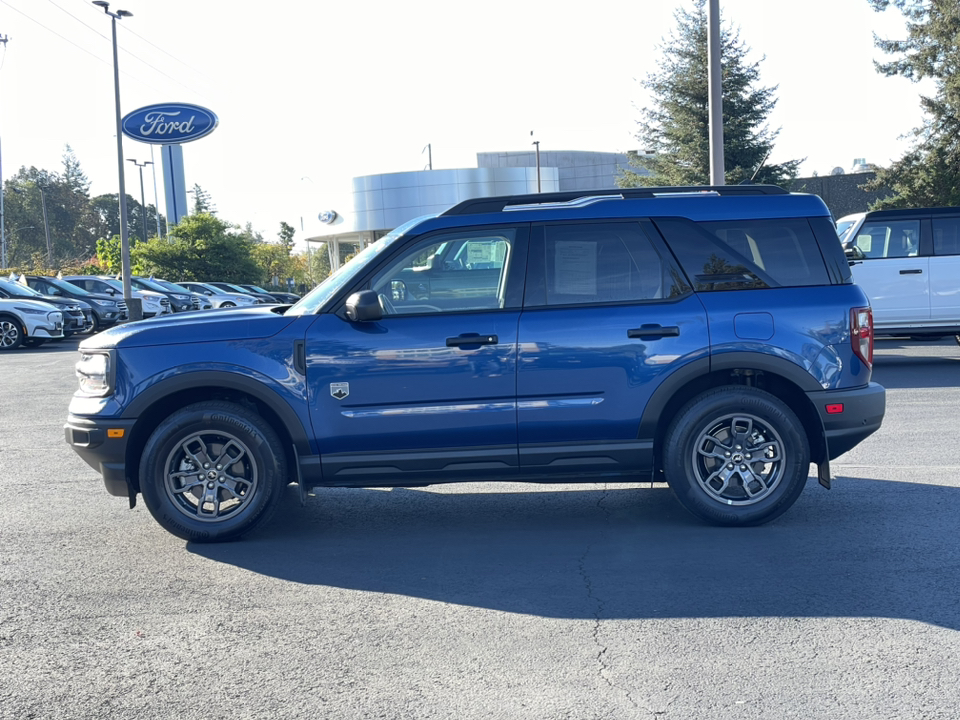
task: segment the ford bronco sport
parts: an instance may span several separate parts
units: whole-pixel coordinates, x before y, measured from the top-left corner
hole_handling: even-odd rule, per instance
[[[65,439],[102,476],[109,493],[135,501],[139,493],[160,525],[185,540],[214,541],[238,537],[266,519],[277,507],[284,486],[295,481],[303,494],[321,486],[390,487],[484,480],[550,483],[666,481],[685,508],[709,523],[737,526],[763,523],[781,515],[798,499],[814,462],[821,484],[830,487],[829,463],[878,429],[884,413],[884,389],[871,381],[873,337],[870,306],[852,276],[826,206],[818,198],[764,186],[647,188],[472,199],[437,215],[409,221],[369,247],[296,304],[148,320],[109,330],[80,344],[79,389],[71,401]]]

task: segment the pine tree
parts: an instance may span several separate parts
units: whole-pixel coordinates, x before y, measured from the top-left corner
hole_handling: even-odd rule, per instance
[[[960,4],[955,0],[868,0],[875,10],[883,11],[892,6],[899,10],[907,20],[907,40],[884,40],[874,35],[876,47],[893,58],[887,63],[875,62],[876,70],[886,76],[901,76],[917,82],[925,78],[932,78],[935,89],[934,97],[920,97],[925,118],[922,126],[913,130],[914,145],[907,153],[888,168],[880,169],[875,180],[867,185],[868,190],[890,188],[893,194],[874,204],[873,209],[903,207],[960,206],[960,43]]]
[[[629,152],[630,164],[651,174],[622,170],[617,182],[621,187],[710,184],[707,23],[705,0],[695,0],[692,11],[681,8],[675,12],[677,28],[662,47],[661,70],[649,74],[642,84],[652,94],[652,105],[644,110],[637,136],[645,153]],[[801,159],[772,164],[767,163],[779,131],[767,129],[766,120],[776,105],[775,87],[759,87],[759,63],[747,60],[749,50],[740,39],[739,31],[721,26],[721,50],[725,180],[729,185],[751,180],[758,183],[787,184],[795,177]]]

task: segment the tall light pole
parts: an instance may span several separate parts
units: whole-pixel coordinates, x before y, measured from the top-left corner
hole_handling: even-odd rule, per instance
[[[708,33],[708,63],[709,91],[708,98],[709,120],[710,184],[716,186],[725,185],[724,150],[723,141],[722,86],[721,59],[721,41],[719,0],[709,0],[707,7]]]
[[[4,199],[2,169],[2,160],[0,160],[0,268],[7,268],[7,250],[5,226]],[[5,50],[9,37],[4,35],[0,37],[0,43],[3,43]]]
[[[150,161],[146,161],[141,163],[134,159],[128,159],[128,161],[134,163],[139,169],[141,192],[141,210],[143,230],[143,241],[147,242],[147,230],[146,213],[144,189],[143,176],[143,167],[154,164]]]
[[[52,269],[53,265],[52,246],[46,207],[44,191],[49,187],[38,182],[37,185],[41,194],[42,212],[46,241],[49,268]]]
[[[125,17],[132,17],[132,12],[118,9],[115,13],[109,11],[109,3],[105,0],[93,0],[93,4],[103,8],[105,13],[111,17],[115,97],[115,108],[119,187],[119,203],[122,277],[124,297],[128,307],[128,316],[130,320],[142,320],[142,306],[138,298],[133,298],[132,292],[130,254],[127,221],[127,214],[123,158],[118,59],[118,51],[116,21]]]
[[[159,209],[156,175],[156,166],[154,163],[154,147],[151,143],[150,147],[152,170],[155,199],[155,214],[157,230],[157,236],[158,238],[162,237],[161,232],[161,227]]]
[[[536,152],[536,160],[537,182],[537,192],[540,193],[541,191],[541,171],[540,158],[539,147],[540,141],[536,140],[531,143],[535,146]],[[534,132],[535,131],[531,131],[530,135],[533,136]]]

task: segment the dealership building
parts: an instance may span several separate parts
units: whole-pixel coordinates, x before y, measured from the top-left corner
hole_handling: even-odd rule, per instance
[[[614,188],[621,168],[644,172],[629,165],[627,154],[583,151],[547,151],[539,153],[539,169],[536,152],[477,153],[477,168],[443,169],[381,174],[352,178],[352,189],[328,206],[310,209],[305,218],[304,233],[308,243],[325,243],[333,271],[338,268],[342,245],[357,250],[380,238],[394,228],[416,217],[441,213],[459,202],[473,198],[538,193],[538,186],[542,192],[589,190]]]

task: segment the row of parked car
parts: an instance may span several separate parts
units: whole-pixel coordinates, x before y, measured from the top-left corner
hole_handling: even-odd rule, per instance
[[[108,276],[67,275],[54,277],[21,274],[0,279],[0,351],[12,350],[22,346],[36,346],[48,341],[56,341],[81,333],[94,333],[128,320],[128,313],[121,280]],[[132,295],[140,299],[144,319],[170,313],[216,309],[263,304],[289,304],[299,300],[299,296],[292,293],[268,291],[255,285],[220,282],[187,282],[175,283],[156,278],[131,277]]]

